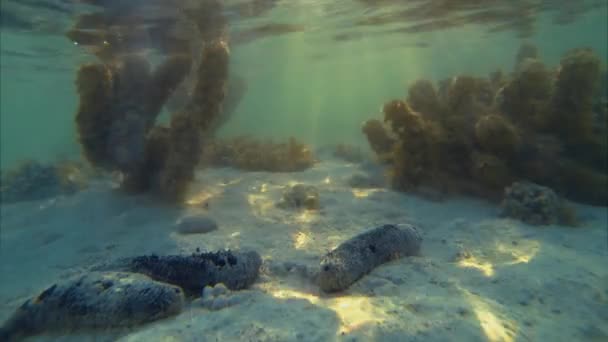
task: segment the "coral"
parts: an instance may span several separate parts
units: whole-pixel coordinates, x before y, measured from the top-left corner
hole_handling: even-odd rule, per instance
[[[438,118],[442,111],[441,104],[435,87],[431,81],[422,79],[413,83],[408,90],[407,103],[409,103],[413,110],[423,113],[434,119]]]
[[[520,66],[527,60],[532,59],[539,59],[539,51],[536,45],[529,42],[524,42],[520,47],[516,55],[515,66],[515,70],[518,70]]]
[[[366,158],[360,148],[351,145],[345,144],[337,144],[334,148],[332,155],[335,157],[351,163],[360,163]]]
[[[311,148],[292,137],[285,143],[277,143],[270,141],[262,141],[246,136],[242,136],[231,139],[223,140],[216,140],[208,144],[203,153],[203,164],[233,167],[244,170],[251,171],[282,172],[292,172],[301,171],[309,168],[314,165],[315,161]]]
[[[184,109],[172,115],[169,132],[169,138],[168,155],[163,168],[160,172],[159,179],[159,189],[163,197],[176,201],[182,200],[186,193],[188,184],[194,179],[194,169],[200,160],[202,154],[203,138],[220,115],[222,103],[225,97],[226,83],[228,76],[228,64],[229,54],[227,45],[222,41],[215,41],[206,45],[202,55],[202,62],[198,72],[198,82],[193,92],[191,101]]]
[[[576,225],[576,215],[573,208],[569,206],[550,188],[527,182],[516,182],[505,189],[504,198],[501,205],[502,209],[502,216],[511,217],[533,225],[548,225],[555,224]]]
[[[225,21],[222,15],[221,2],[212,0],[196,5],[189,13],[190,22],[181,16],[164,23],[162,27],[147,26],[138,18],[130,18],[128,14],[112,12],[117,10],[109,5],[108,11],[81,17],[74,29],[68,32],[68,36],[87,45],[99,46],[108,45],[109,58],[102,58],[104,63],[83,64],[79,70],[76,83],[80,98],[76,119],[79,139],[86,158],[92,165],[108,171],[119,171],[122,175],[122,189],[131,193],[151,191],[158,194],[167,201],[179,203],[184,199],[190,182],[194,179],[194,170],[201,158],[202,147],[222,121],[222,107],[227,91],[229,53],[225,35]],[[167,32],[181,25],[190,29],[199,29],[197,38],[188,41],[187,48],[179,49],[158,48],[156,39],[178,41],[186,38],[153,37],[149,40],[131,39],[142,29],[147,36],[148,29],[159,30],[158,34]],[[168,127],[156,125],[157,117],[173,93],[187,77],[189,72],[192,76],[192,88],[182,107],[173,113]],[[149,44],[165,53],[169,52],[153,71],[149,61],[138,52],[150,47]],[[80,32],[81,27],[90,28],[98,31]],[[200,22],[201,17],[214,20]]]
[[[512,182],[513,177],[509,168],[505,161],[493,155],[484,153],[474,152],[472,160],[472,174],[475,180],[487,188],[499,191]]]
[[[378,156],[382,160],[386,160],[390,158],[390,154],[392,150],[396,140],[389,136],[389,133],[383,125],[381,121],[373,119],[365,122],[362,127],[362,131],[366,136],[369,143],[372,149]]]
[[[395,165],[392,176],[394,187],[405,190],[411,185],[417,185],[427,179],[432,179],[435,175],[435,170],[437,170],[437,160],[438,152],[436,148],[439,135],[438,128],[434,123],[426,120],[418,113],[413,111],[406,102],[396,100],[390,102],[384,106],[384,120],[388,122],[393,132],[401,139],[393,151],[393,155],[392,159]]]
[[[231,291],[224,284],[220,283],[213,286],[206,286],[203,290],[201,299],[196,302],[201,305],[201,306],[210,310],[214,311],[239,304],[251,298],[252,293],[244,291],[237,292]]]
[[[575,144],[586,141],[593,136],[593,102],[600,85],[600,72],[601,62],[599,57],[590,49],[575,49],[566,53],[560,64],[560,68],[555,85],[555,94],[551,102],[552,110],[547,115],[547,124],[552,131],[563,137],[568,144]]]
[[[502,100],[501,107],[501,111],[503,112],[515,122],[521,123],[524,126],[534,128],[542,125],[543,116],[548,109],[550,100],[553,92],[553,75],[551,71],[547,69],[541,61],[535,60],[525,60],[515,72],[512,78],[503,89],[501,95]]]
[[[590,49],[574,49],[565,54],[557,70],[547,67],[538,58],[538,52],[532,46],[523,46],[518,55],[517,69],[508,76],[500,72],[490,74],[488,79],[462,75],[439,82],[436,89],[430,81],[417,80],[409,89],[407,101],[392,100],[383,107],[386,128],[377,120],[369,120],[364,131],[372,148],[382,160],[389,164],[393,187],[399,190],[410,191],[431,187],[442,192],[474,194],[492,199],[498,198],[504,187],[516,180],[532,181],[555,189],[569,198],[593,204],[607,205],[608,199],[608,140],[608,117],[601,103],[604,96],[601,92],[600,75],[602,71],[599,58]]]
[[[64,194],[72,194],[86,186],[86,175],[83,167],[75,163],[69,162],[62,162],[55,164],[45,164],[34,161],[26,161],[13,168],[2,173],[0,187],[0,199],[2,203],[10,203],[22,201],[28,201],[45,199],[51,197]]]
[[[277,204],[277,207],[285,209],[297,209],[316,210],[320,208],[319,197],[318,191],[315,187],[302,184],[297,184],[287,188],[281,199]]]
[[[516,128],[508,119],[503,116],[495,114],[490,114],[480,118],[475,125],[475,138],[481,149],[504,159],[508,159],[516,154],[521,146],[521,139]]]
[[[115,169],[127,172],[132,170],[143,162],[146,135],[154,123],[166,98],[189,69],[189,59],[182,57],[173,57],[168,59],[158,68],[154,74],[150,74],[148,62],[141,56],[127,56],[115,65],[95,64],[86,64],[80,67],[76,83],[80,97],[80,102],[76,117],[79,140],[83,148],[85,156],[91,164],[110,170]]]

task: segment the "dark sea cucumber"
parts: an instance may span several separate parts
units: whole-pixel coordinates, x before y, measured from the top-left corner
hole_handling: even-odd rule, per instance
[[[158,256],[154,255],[129,258],[124,261],[124,271],[142,273],[156,280],[179,286],[189,295],[200,296],[203,288],[208,285],[213,286],[218,283],[222,283],[231,290],[239,290],[249,287],[257,279],[262,261],[258,253],[253,251],[246,252],[223,250],[218,252],[196,253],[189,255],[178,255]]]
[[[417,228],[411,225],[403,224],[398,225],[386,224],[364,232],[344,242],[323,257],[321,261],[318,277],[318,282],[321,289],[326,292],[332,292],[344,290],[379,265],[405,256],[418,255],[422,239]]]
[[[29,336],[45,333],[69,332],[73,330],[100,330],[133,326],[175,315],[182,311],[184,303],[184,293],[179,287],[155,281],[144,275],[118,272],[94,272],[66,281],[57,283],[47,288],[37,296],[26,301],[15,312],[0,328],[0,341],[17,341]]]

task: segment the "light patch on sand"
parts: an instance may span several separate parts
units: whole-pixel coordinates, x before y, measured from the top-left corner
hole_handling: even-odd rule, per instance
[[[386,320],[387,315],[378,310],[378,305],[374,302],[373,298],[362,296],[346,296],[326,298],[322,298],[317,295],[303,292],[291,289],[277,289],[269,292],[273,297],[283,299],[303,299],[309,301],[311,304],[327,308],[335,312],[341,323],[340,330],[336,333],[349,333],[365,325],[372,323],[378,323]]]
[[[465,289],[460,288],[468,302],[473,310],[483,332],[490,342],[514,342],[516,333],[516,325],[514,321],[500,315],[497,310],[493,309],[491,303],[483,298],[472,293]],[[509,327],[514,327],[512,331]]]
[[[331,184],[332,180],[331,182],[331,177],[327,176],[323,181],[323,183],[328,185]]]
[[[472,255],[466,259],[462,259],[457,262],[460,267],[472,268],[476,269],[480,271],[487,277],[492,277],[495,273],[493,264],[486,261],[480,259]]]
[[[200,205],[205,203],[214,197],[219,195],[224,191],[215,191],[203,190],[190,196],[185,202],[187,206],[200,206]]]
[[[319,216],[318,212],[315,210],[304,210],[296,216],[295,217],[295,222],[298,223],[310,223],[314,222],[318,220]]]
[[[222,182],[218,183],[218,185],[224,187],[228,186],[235,185],[241,182],[243,179],[241,176],[240,178],[236,178],[236,179],[225,182]]]
[[[495,247],[479,253],[482,255],[471,255],[458,261],[458,266],[463,267],[474,268],[480,271],[487,277],[492,277],[495,273],[495,268],[499,266],[505,266],[529,263],[538,253],[540,249],[540,243],[533,240],[526,240],[518,242],[516,245],[498,242],[493,245]]]
[[[247,196],[247,200],[254,215],[258,217],[262,217],[266,216],[268,212],[273,206],[274,202],[265,195],[254,194],[250,194]]]
[[[496,248],[497,252],[505,254],[509,256],[514,260],[506,262],[506,264],[511,265],[523,263],[529,263],[538,253],[540,249],[540,244],[538,241],[530,240],[520,241],[517,245],[509,245],[501,243],[496,243]]]
[[[307,234],[303,232],[296,232],[293,236],[293,241],[294,248],[299,249],[303,249],[307,247],[312,241],[312,238]]]
[[[383,190],[381,189],[351,189],[352,193],[355,198],[366,198],[373,194],[373,193],[380,192]]]

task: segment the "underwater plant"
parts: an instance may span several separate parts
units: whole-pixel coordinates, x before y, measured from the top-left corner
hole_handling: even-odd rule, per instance
[[[121,188],[128,192],[136,193],[152,191],[171,202],[180,202],[185,196],[189,182],[194,179],[194,170],[201,158],[204,139],[210,136],[220,120],[227,87],[229,54],[225,24],[221,14],[221,3],[217,1],[207,1],[190,14],[193,25],[198,28],[197,35],[190,48],[201,46],[200,55],[173,51],[153,71],[147,59],[136,53],[112,53],[112,58],[104,59],[105,63],[92,63],[81,65],[76,82],[80,100],[76,116],[78,136],[86,158],[92,165],[108,171],[119,171],[122,176]],[[161,110],[173,92],[186,77],[192,71],[195,82],[189,98],[182,108],[173,113],[168,126],[157,125],[156,120]]]
[[[232,167],[243,170],[252,171],[281,172],[292,172],[301,171],[309,168],[314,165],[315,159],[310,147],[298,141],[294,137],[289,138],[287,142],[279,143],[268,140],[269,141],[258,140],[248,136],[240,136],[232,139],[217,139],[207,144],[203,152],[203,164],[228,167]]]
[[[383,106],[384,121],[373,119],[364,123],[363,130],[370,145],[381,161],[389,163],[392,184],[395,189],[409,191],[426,186],[448,193],[464,193],[499,199],[504,188],[516,181],[528,181],[552,188],[567,198],[593,204],[608,205],[608,176],[607,172],[608,152],[608,118],[601,102],[600,79],[602,64],[598,56],[590,49],[574,49],[567,52],[556,69],[546,67],[539,58],[536,47],[525,44],[518,52],[516,69],[509,76],[500,72],[492,73],[487,79],[463,75],[439,82],[437,88],[428,80],[418,80],[409,88],[407,100],[393,100]]]

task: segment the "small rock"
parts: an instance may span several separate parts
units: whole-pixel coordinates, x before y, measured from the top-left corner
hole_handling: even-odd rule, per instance
[[[316,187],[302,184],[296,184],[285,191],[282,198],[277,205],[279,208],[288,209],[298,209],[317,210],[320,208],[318,191]]]
[[[351,187],[356,188],[377,188],[385,186],[382,179],[378,179],[362,173],[355,173],[347,180],[347,184]]]
[[[457,311],[460,316],[467,316],[469,313],[468,309],[467,309],[463,307],[459,307]]]
[[[181,219],[176,223],[175,227],[175,231],[181,234],[202,234],[211,232],[218,229],[217,223],[212,219],[208,217],[204,216],[189,216]]]
[[[577,225],[577,217],[574,208],[571,207],[550,188],[529,182],[515,182],[511,186],[506,188],[502,205],[502,216],[514,218],[532,225],[549,225],[554,224],[573,225]]]

